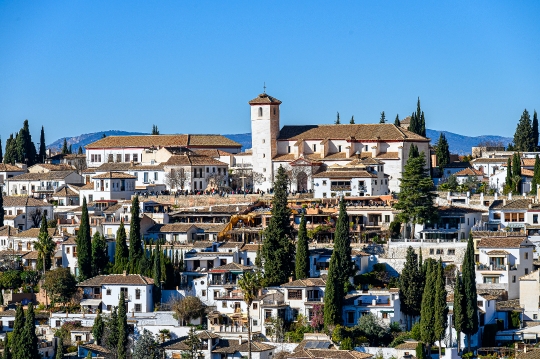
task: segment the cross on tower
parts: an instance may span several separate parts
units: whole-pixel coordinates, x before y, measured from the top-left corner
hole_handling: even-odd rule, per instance
[[[263,93],[266,93],[266,86],[264,81],[263,86]]]

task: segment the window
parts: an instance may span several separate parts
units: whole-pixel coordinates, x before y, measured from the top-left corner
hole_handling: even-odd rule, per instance
[[[254,319],[253,320],[253,324],[251,325],[256,326],[258,325],[258,320]]]
[[[14,321],[8,321],[8,326],[9,328],[13,328],[14,326]]]
[[[477,306],[479,307],[483,307],[483,301],[479,300],[478,302],[477,300]]]
[[[227,308],[227,302],[226,301],[222,301],[222,308]]]
[[[265,153],[264,154],[263,152],[262,157],[265,158]]]
[[[499,283],[499,277],[487,277],[487,276],[483,278],[483,283],[489,283],[494,284]]]
[[[338,152],[341,152],[342,150],[342,146],[340,145],[338,145]]]
[[[291,300],[291,299],[296,300],[301,300],[302,298],[302,291],[300,290],[288,290],[288,299]]]
[[[513,276],[512,279],[512,283],[516,283],[516,276]]]
[[[529,256],[529,254],[530,253],[526,252],[524,254],[524,259],[527,260]]]
[[[106,306],[107,310],[107,311],[111,311],[112,309],[112,305],[108,305]]]
[[[433,255],[434,253],[434,249],[430,249],[429,252],[430,255]]]
[[[450,255],[455,255],[455,249],[448,249],[447,254]]]
[[[390,222],[390,215],[385,215],[385,221],[386,223]]]
[[[122,158],[121,154],[117,154],[116,157],[116,162],[122,162]]]
[[[124,296],[127,297],[128,292],[128,288],[126,287],[121,287],[120,290],[121,293],[124,293]]]
[[[158,179],[158,172],[154,172],[154,181],[157,181]]]
[[[536,319],[534,320],[538,319],[538,315],[537,314],[533,314],[533,319]]]
[[[529,268],[525,268],[525,275],[529,274]]]
[[[313,146],[313,152],[316,152],[317,148],[315,143]]]
[[[108,162],[111,163],[113,162],[113,154],[108,154],[107,159]]]
[[[70,247],[66,247],[66,254],[70,254]]]
[[[106,295],[111,295],[111,289],[107,289],[106,291]]]
[[[323,186],[326,186],[327,185],[327,181],[325,180],[323,180],[322,183]]]
[[[124,158],[125,162],[130,162],[130,154],[125,154]]]
[[[135,292],[135,299],[140,299],[141,295],[141,291],[140,289],[136,289]]]
[[[263,168],[263,172],[266,172],[266,168]]]
[[[149,177],[148,172],[144,172],[143,175],[143,181],[144,183],[148,183],[149,179]]]
[[[135,312],[141,312],[142,310],[142,305],[137,303],[136,305],[135,303]]]
[[[265,139],[262,139],[262,143],[264,144],[265,143]]]
[[[354,319],[355,313],[352,311],[348,311],[347,314],[347,324],[355,324]]]
[[[77,247],[75,247],[77,246],[73,247],[73,257],[77,257]]]
[[[133,157],[133,162],[138,162],[138,154],[134,154],[132,155]]]
[[[207,293],[207,291],[206,290],[202,290],[202,293],[201,293],[203,297],[206,297]]]
[[[206,173],[209,173],[209,167],[206,167]]]
[[[389,318],[388,317],[388,313],[387,312],[383,312],[382,314],[382,318],[385,319]]]
[[[291,146],[288,146],[287,151],[289,153],[291,153]]]
[[[258,303],[253,303],[253,309],[256,310],[258,309]]]
[[[325,192],[323,192],[322,195],[323,198],[327,198],[327,193]]]
[[[443,250],[441,249],[437,249],[436,252],[437,255],[443,254]]]
[[[263,111],[262,107],[259,107],[258,110],[258,116],[261,117],[263,116]]]

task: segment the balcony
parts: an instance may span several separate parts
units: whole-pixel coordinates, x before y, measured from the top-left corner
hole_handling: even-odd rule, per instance
[[[349,185],[331,185],[331,191],[351,191],[351,186]]]
[[[307,297],[306,302],[323,302],[323,298],[321,297],[317,298],[308,298]]]
[[[243,295],[239,293],[234,293],[230,292],[232,293],[220,293],[214,296],[214,299],[230,299],[243,300]]]
[[[55,187],[53,186],[37,186],[35,190],[35,192],[51,192],[55,190]]]
[[[210,282],[209,280],[209,285],[217,285],[221,286],[234,285],[232,286],[237,285],[237,281],[223,280],[211,280]]]
[[[517,270],[517,266],[514,264],[500,264],[492,263],[488,265],[480,263],[476,265],[476,269],[480,271],[512,271]]]

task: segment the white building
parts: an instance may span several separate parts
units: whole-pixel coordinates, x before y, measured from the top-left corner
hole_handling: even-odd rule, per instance
[[[519,292],[519,301],[520,305],[523,309],[523,320],[539,321],[540,307],[539,301],[540,295],[540,271],[537,270],[519,278],[520,283]]]
[[[152,312],[154,308],[153,298],[152,294],[154,283],[153,279],[141,275],[129,274],[101,275],[91,278],[79,283],[78,286],[83,288],[84,298],[81,302],[82,307],[92,311],[99,309],[103,312],[110,312],[114,306],[118,306],[118,301],[120,297],[120,292],[124,293],[128,313],[135,312]]]
[[[368,291],[354,292],[347,295],[343,304],[343,324],[346,326],[356,326],[361,316],[368,314],[372,314],[387,325],[396,322],[400,324],[405,324],[403,320],[400,308],[399,290],[395,287],[390,289],[369,289]]]
[[[4,218],[4,224],[17,228],[22,231],[35,227],[39,227],[43,213],[49,221],[54,218],[53,205],[43,201],[29,197],[19,196],[3,196]]]
[[[3,184],[5,180],[25,173],[27,172],[26,165],[20,164],[18,163],[15,165],[0,163],[0,184]]]
[[[87,196],[88,200],[86,201],[99,200],[129,200],[135,192],[136,177],[127,173],[121,172],[114,172],[106,172],[92,177],[93,186],[93,190],[91,190],[84,188],[80,191],[81,196]],[[80,201],[82,202],[82,197]]]
[[[5,180],[5,191],[8,195],[15,196],[17,195],[30,196],[41,198],[46,198],[50,196],[59,188],[67,184],[82,184],[83,180],[82,176],[72,170],[70,171],[54,171],[39,173],[27,173],[12,177]]]

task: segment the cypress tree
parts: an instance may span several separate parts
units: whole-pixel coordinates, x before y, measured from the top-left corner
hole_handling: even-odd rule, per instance
[[[435,314],[435,336],[439,342],[438,349],[439,347],[439,358],[442,358],[441,348],[447,326],[448,308],[446,302],[447,292],[445,286],[445,280],[444,271],[441,258],[440,257],[438,263],[434,264],[434,268],[436,273],[435,292],[434,310]]]
[[[116,241],[115,260],[114,269],[115,273],[121,274],[126,269],[128,258],[128,248],[126,242],[126,234],[123,221],[121,221],[119,228],[116,235]]]
[[[458,353],[459,355],[461,340],[461,332],[463,331],[464,327],[465,314],[464,309],[464,291],[462,279],[459,274],[456,277],[456,284],[454,290],[453,315],[453,321],[454,327],[456,331],[458,347]]]
[[[262,250],[264,260],[265,286],[272,286],[279,285],[286,282],[294,269],[293,258],[294,260],[294,247],[291,238],[292,229],[290,222],[290,210],[287,205],[287,189],[288,181],[286,171],[281,165],[277,170],[276,180],[274,184],[274,196],[272,200],[271,218],[267,227],[264,232],[264,238]]]
[[[181,272],[185,271],[184,256],[183,252],[181,249],[180,255],[178,267],[179,267],[179,271]],[[263,266],[258,266],[259,268]]]
[[[94,321],[94,323],[92,329],[92,333],[93,337],[96,342],[96,344],[101,345],[101,341],[103,336],[104,330],[104,324],[102,316],[101,318],[101,313],[98,309],[97,315]]]
[[[92,250],[92,276],[96,276],[105,272],[105,269],[109,261],[109,258],[107,252],[107,244],[105,239],[97,230],[93,237],[91,246]]]
[[[351,245],[349,233],[349,219],[343,199],[341,197],[339,208],[339,212],[334,235],[334,244],[333,253],[336,253],[337,261],[336,260],[337,269],[337,273],[340,279],[340,283],[345,286],[349,282],[349,278],[353,273],[353,268],[351,252]]]
[[[463,281],[464,305],[463,309],[464,317],[464,323],[462,332],[467,335],[468,349],[470,351],[471,336],[477,333],[479,324],[478,321],[477,295],[476,286],[475,260],[474,253],[474,245],[472,233],[470,233],[466,252],[464,257],[463,266],[462,265],[463,271],[462,277]]]
[[[3,354],[2,359],[12,359],[10,345],[7,333],[6,333],[3,344],[4,344],[4,350]]]
[[[19,132],[16,138],[15,145],[15,150],[14,152],[16,156],[15,161],[22,163],[26,163],[29,167],[35,164],[37,156],[35,145],[32,141],[30,133],[29,128],[28,120],[25,120],[22,127]]]
[[[420,332],[422,341],[426,344],[427,349],[428,359],[431,355],[431,347],[437,338],[435,332],[435,309],[434,304],[436,296],[435,289],[435,285],[437,274],[436,264],[434,260],[430,259],[426,260],[427,270],[427,275],[422,298],[420,322]]]
[[[78,150],[77,154],[79,155],[82,155],[83,153],[83,151],[82,146],[80,146],[79,145]]]
[[[153,296],[154,301],[154,305],[160,301],[161,295],[161,286],[162,274],[161,257],[161,253],[159,245],[159,242],[157,242],[155,247],[154,256],[153,271],[154,287]]]
[[[334,250],[331,256],[326,284],[324,298],[324,325],[328,328],[341,323],[342,309],[342,300],[345,294],[344,292],[344,288],[339,271],[338,256],[335,250]]]
[[[78,280],[82,281],[92,277],[92,262],[91,253],[92,255],[91,243],[90,228],[86,197],[83,197],[82,213],[81,218],[79,229],[76,240],[77,246],[78,262],[79,276]]]
[[[43,273],[51,268],[52,264],[52,257],[55,251],[56,245],[49,234],[48,229],[47,219],[45,213],[43,213],[40,226],[40,230],[38,236],[38,241],[34,245],[38,253],[37,268],[39,271],[43,271]]]
[[[507,160],[507,166],[506,173],[505,186],[511,190],[513,187],[512,182],[513,184],[512,173],[512,159],[509,157]]]
[[[106,338],[106,345],[108,349],[112,349],[117,347],[119,338],[118,315],[118,307],[115,306],[112,311],[109,319],[106,324],[108,334]]]
[[[535,195],[537,194],[537,188],[539,184],[540,186],[540,162],[538,154],[535,157],[534,173],[533,176],[531,183],[531,189],[530,194]]]
[[[395,120],[394,125],[398,127],[402,126],[401,125],[401,123],[399,118],[399,114],[397,114]]]
[[[10,137],[7,139],[6,144],[4,157],[3,159],[4,163],[9,164],[14,164],[15,160],[15,158],[13,155],[13,145],[14,141],[13,134],[10,134]]]
[[[118,307],[118,320],[117,324],[118,330],[117,356],[118,359],[126,359],[127,352],[128,334],[127,318],[124,292],[121,292],[120,295]]]
[[[63,359],[64,357],[63,349],[63,345],[62,338],[57,338],[57,346],[55,355],[55,359]]]
[[[416,158],[420,156],[420,154],[416,145],[412,144],[410,147],[409,156],[408,158]]]
[[[438,166],[441,170],[446,164],[447,166],[450,162],[450,156],[449,145],[445,137],[444,133],[441,132],[436,147],[436,154],[437,158]]]
[[[22,335],[23,339],[21,342],[21,347],[19,351],[20,358],[31,359],[39,359],[40,357],[38,350],[38,342],[36,333],[35,328],[35,315],[33,305],[31,301],[27,308],[24,327],[22,331]]]
[[[380,118],[380,122],[378,123],[383,124],[387,123],[386,122],[385,117],[385,112],[383,111],[382,110]]]
[[[355,124],[354,115],[351,117],[350,124]]]
[[[0,163],[4,162],[3,161],[3,155],[2,142],[0,137]]]
[[[336,119],[335,124],[340,124],[340,117],[339,112],[337,112],[337,116]]]
[[[0,186],[0,227],[3,227],[4,225],[4,216],[5,214],[3,202],[3,188],[4,187]]]
[[[426,127],[424,114],[423,110],[421,114],[420,125],[420,135],[424,137],[426,136]]]
[[[42,126],[40,137],[40,142],[38,159],[38,163],[45,163],[46,157],[46,149],[45,140],[44,127]]]
[[[422,342],[419,342],[417,345],[415,350],[416,354],[416,359],[426,359],[426,357],[424,345]]]
[[[413,112],[411,115],[408,130],[414,133],[416,133],[420,132],[419,123],[418,125],[418,120],[415,113]]]
[[[67,141],[67,138],[64,138],[63,145],[61,151],[62,154],[68,154],[69,152]]]
[[[420,315],[421,304],[422,300],[423,284],[422,275],[420,269],[421,265],[418,260],[418,257],[413,248],[409,245],[406,255],[406,261],[400,277],[399,295],[401,306],[401,311],[407,316],[407,329],[410,330],[414,318]]]
[[[532,127],[532,131],[534,151],[538,151],[539,131],[538,119],[536,110],[534,110],[533,116]]]
[[[260,269],[263,267],[262,264],[262,255],[261,246],[259,242],[258,247],[256,253],[255,262],[254,262],[256,267]]]
[[[298,238],[296,248],[295,269],[296,279],[303,279],[309,277],[309,269],[310,265],[309,260],[309,255],[308,240],[306,226],[306,221],[304,216],[302,213],[298,234]]]
[[[21,349],[26,338],[24,338],[24,330],[25,322],[24,311],[21,304],[17,304],[16,312],[12,334],[11,348],[11,352],[13,359],[20,359],[24,358],[20,353],[20,349]]]
[[[514,136],[514,151],[525,152],[534,151],[536,148],[536,144],[534,142],[535,135],[533,134],[533,130],[531,121],[530,116],[527,110],[525,109],[522,114],[517,126]]]
[[[135,274],[138,272],[139,264],[142,254],[142,246],[140,234],[140,218],[139,216],[140,212],[138,196],[134,196],[132,200],[131,211],[131,216],[129,236],[129,266],[128,270],[130,274]]]
[[[520,194],[521,192],[521,161],[520,154],[518,153],[514,153],[512,160],[512,193],[516,195]]]

